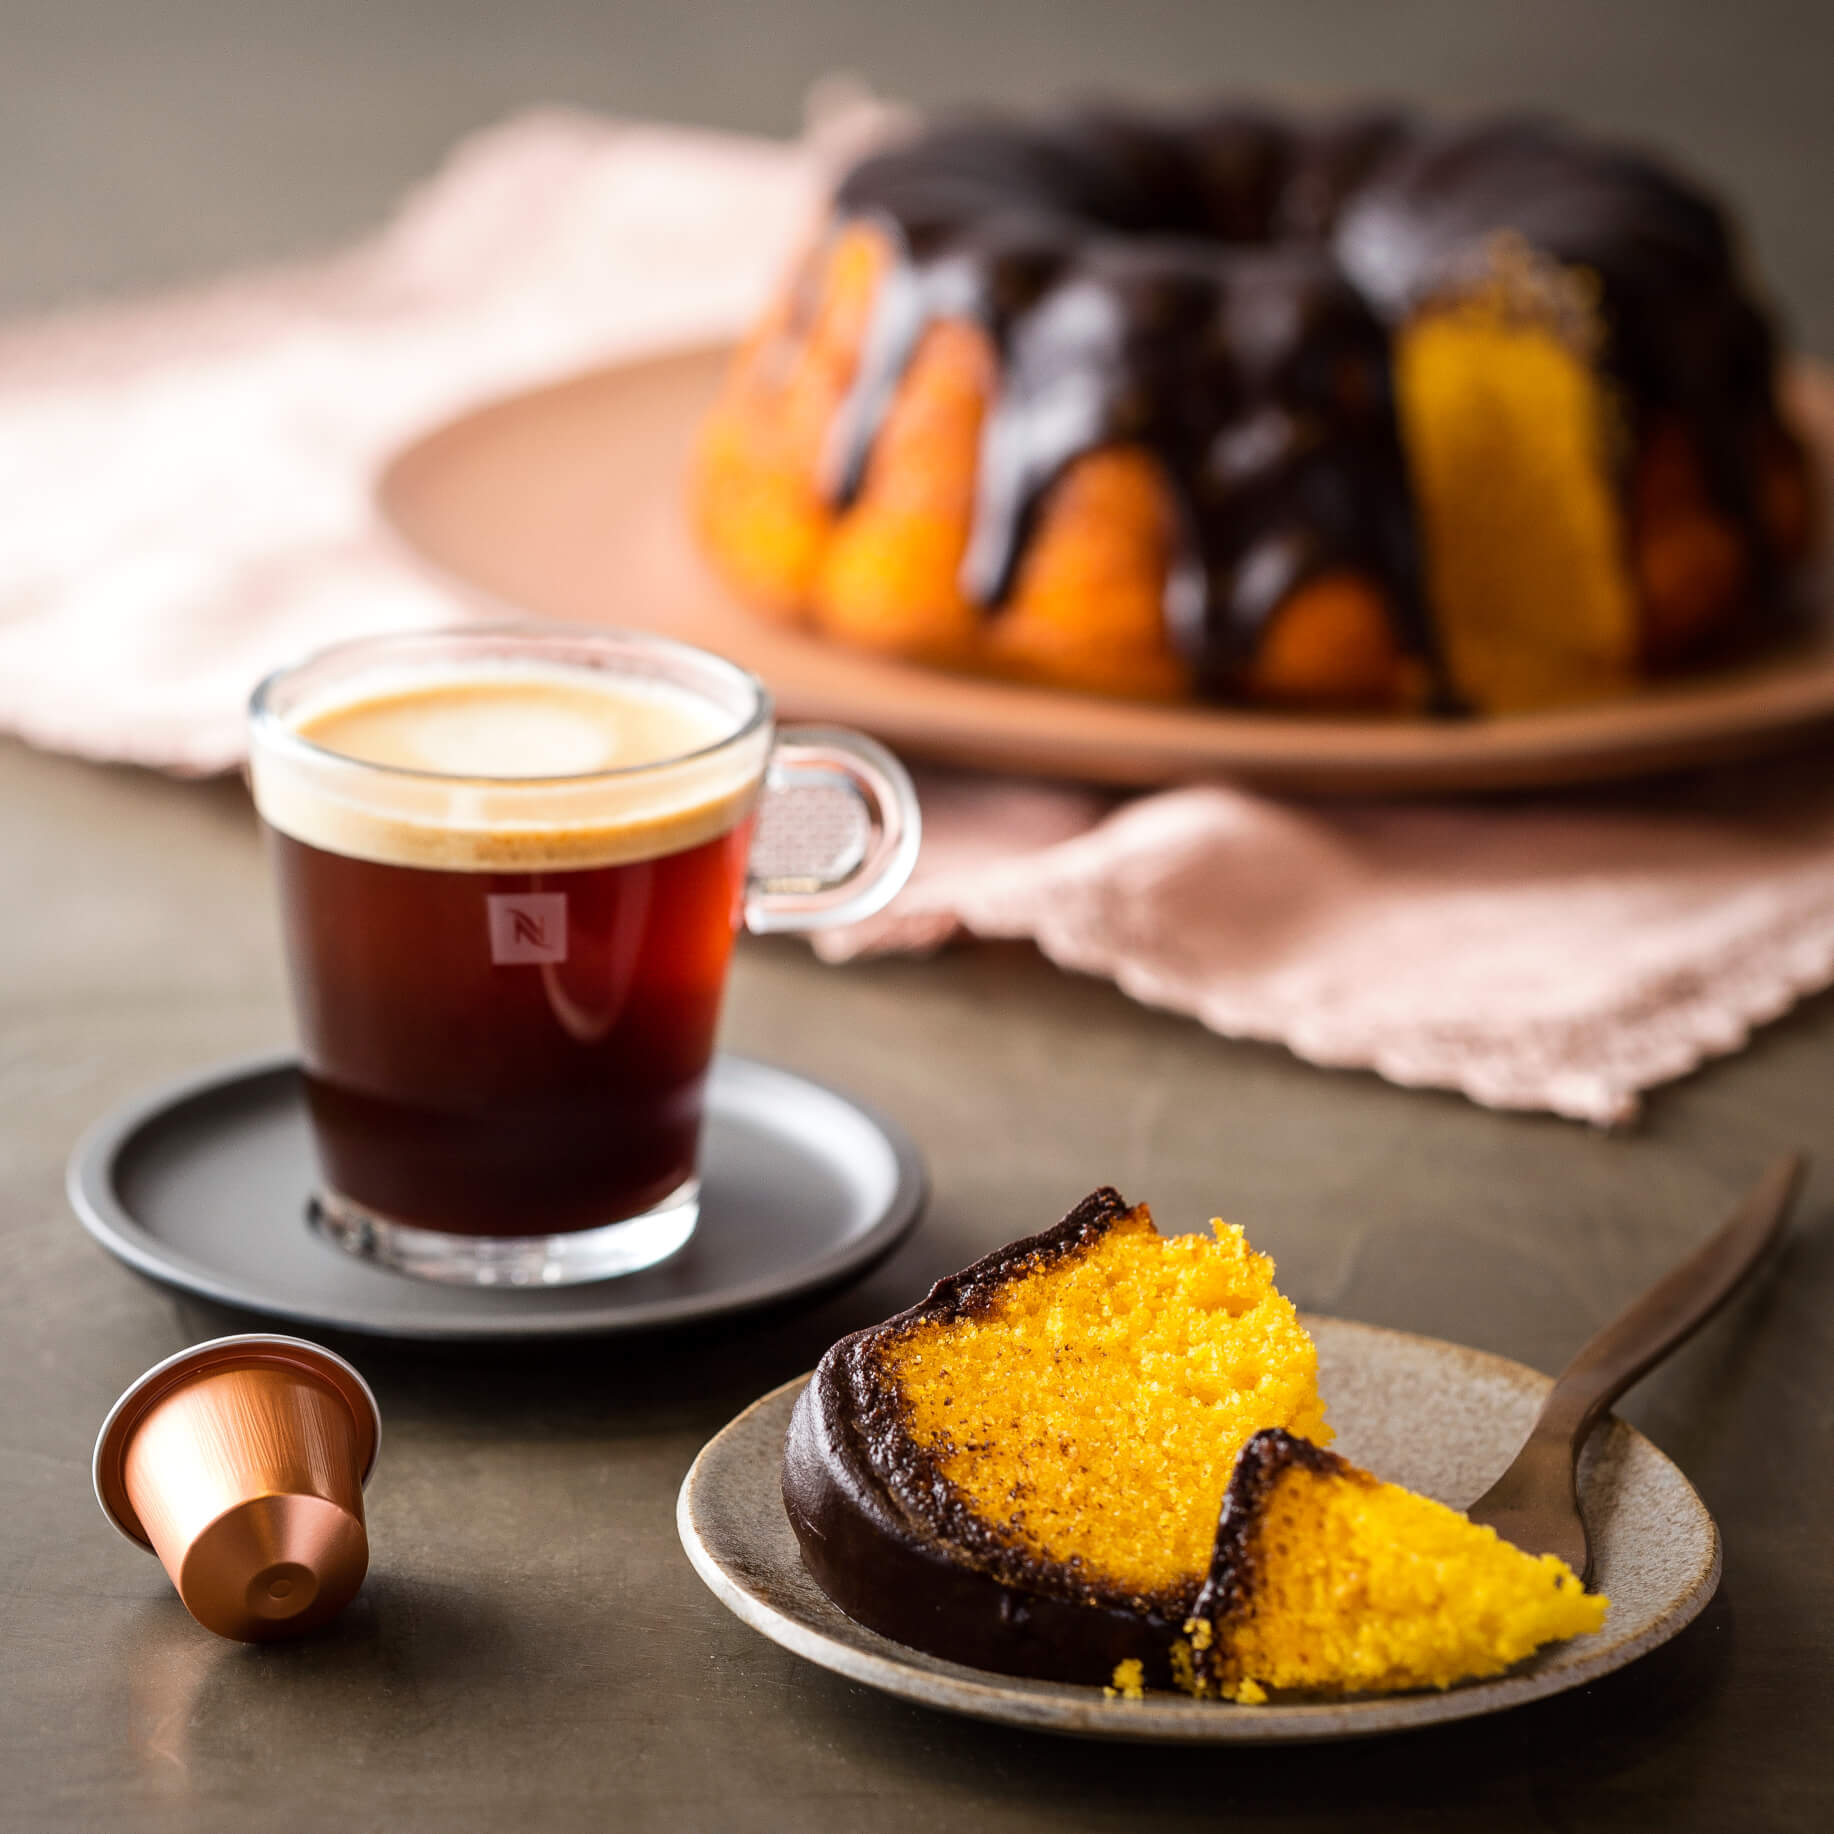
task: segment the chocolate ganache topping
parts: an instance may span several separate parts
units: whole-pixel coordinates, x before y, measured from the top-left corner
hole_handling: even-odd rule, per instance
[[[1042,496],[1075,458],[1108,445],[1142,446],[1158,457],[1176,501],[1181,538],[1165,591],[1166,626],[1202,694],[1229,696],[1274,612],[1299,585],[1336,568],[1355,569],[1383,587],[1399,647],[1439,679],[1392,389],[1390,355],[1394,327],[1422,305],[1478,282],[1503,236],[1597,292],[1585,302],[1607,328],[1600,360],[1625,393],[1633,437],[1657,414],[1677,413],[1698,433],[1716,498],[1743,526],[1761,566],[1769,552],[1751,495],[1755,457],[1774,422],[1771,331],[1743,290],[1724,218],[1710,201],[1648,159],[1526,120],[1436,129],[1384,111],[1301,124],[1266,112],[1231,107],[1177,116],[1092,111],[1032,124],[967,120],[941,125],[856,167],[838,191],[837,217],[871,219],[889,232],[898,257],[876,300],[856,380],[834,431],[830,491],[843,504],[859,490],[879,427],[926,328],[942,318],[968,318],[984,326],[1000,354],[1001,386],[985,420],[964,591],[993,614],[1011,591]]]
[[[1363,1482],[1374,1482],[1340,1455],[1276,1427],[1257,1432],[1242,1448],[1224,1498],[1210,1570],[1192,1606],[1190,1618],[1220,1628],[1249,1611],[1261,1580],[1258,1538],[1269,1497],[1282,1474],[1298,1469]],[[1205,1681],[1215,1683],[1223,1671],[1224,1645],[1214,1634],[1199,1640],[1192,1653],[1193,1671]]]
[[[927,1450],[913,1440],[895,1384],[884,1380],[883,1357],[914,1324],[976,1315],[991,1307],[1007,1285],[1088,1247],[1129,1210],[1117,1193],[1105,1188],[1092,1194],[1052,1229],[1008,1245],[936,1285],[918,1306],[836,1343],[823,1358],[796,1404],[787,1437],[782,1473],[784,1504],[806,1565],[826,1594],[850,1616],[889,1637],[955,1661],[1008,1673],[1106,1683],[1119,1662],[1136,1659],[1152,1684],[1171,1685],[1170,1650],[1195,1596],[1163,1600],[1114,1594],[1074,1568],[1040,1559],[974,1516]]]
[[[1260,1579],[1255,1539],[1265,1502],[1281,1474],[1294,1467],[1353,1475],[1345,1460],[1281,1429],[1262,1429],[1243,1447],[1225,1495],[1209,1570],[1202,1580],[1159,1593],[1130,1592],[1072,1560],[1050,1560],[977,1512],[944,1471],[936,1452],[913,1436],[907,1400],[888,1366],[913,1328],[986,1316],[1010,1287],[1087,1252],[1134,1211],[1117,1191],[1103,1186],[1044,1232],[1012,1242],[938,1282],[918,1305],[836,1342],[822,1358],[793,1411],[782,1464],[782,1497],[806,1566],[826,1594],[851,1617],[887,1636],[951,1660],[1005,1673],[1106,1684],[1121,1661],[1137,1661],[1148,1686],[1172,1687],[1180,1657],[1175,1651],[1194,1617],[1220,1625],[1247,1610]],[[1221,1653],[1192,1649],[1193,1672],[1214,1680]]]

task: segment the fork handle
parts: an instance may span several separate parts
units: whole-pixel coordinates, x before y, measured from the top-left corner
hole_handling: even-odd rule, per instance
[[[1618,1397],[1700,1327],[1734,1295],[1781,1232],[1806,1170],[1802,1154],[1790,1154],[1774,1162],[1729,1220],[1693,1256],[1665,1276],[1588,1341],[1567,1366],[1550,1391],[1523,1450],[1531,1444],[1559,1446],[1574,1460],[1595,1424]]]

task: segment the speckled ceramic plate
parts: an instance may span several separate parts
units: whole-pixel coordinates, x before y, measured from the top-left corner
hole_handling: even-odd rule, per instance
[[[148,1092],[97,1122],[74,1150],[67,1189],[79,1219],[107,1250],[145,1274],[220,1303],[308,1324],[405,1339],[485,1340],[608,1334],[687,1325],[806,1297],[859,1278],[906,1235],[920,1215],[927,1188],[921,1156],[903,1129],[831,1090],[775,1066],[721,1054],[710,1075],[702,1150],[702,1211],[696,1235],[665,1262],[622,1278],[549,1288],[465,1287],[415,1279],[351,1256],[308,1227],[305,1211],[317,1174],[301,1078],[292,1057],[278,1054],[215,1066]]]
[[[714,1594],[745,1622],[799,1656],[900,1698],[990,1721],[1081,1736],[1186,1743],[1326,1741],[1403,1730],[1491,1713],[1593,1681],[1659,1646],[1693,1619],[1711,1598],[1720,1576],[1720,1539],[1706,1508],[1679,1469],[1642,1435],[1614,1418],[1593,1438],[1580,1485],[1596,1558],[1595,1583],[1612,1601],[1603,1630],[1545,1650],[1501,1677],[1434,1693],[1244,1707],[1156,1694],[1140,1701],[1109,1700],[1100,1689],[1011,1678],[942,1661],[879,1636],[843,1615],[805,1572],[780,1499],[779,1472],[785,1431],[801,1379],[762,1398],[711,1441],[689,1471],[678,1500],[678,1525],[689,1559]],[[1522,1365],[1453,1344],[1329,1318],[1313,1318],[1322,1388],[1338,1433],[1336,1449],[1385,1477],[1461,1507],[1485,1491],[1523,1440],[1550,1382]]]

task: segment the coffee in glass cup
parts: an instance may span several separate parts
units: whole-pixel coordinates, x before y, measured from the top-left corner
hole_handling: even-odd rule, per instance
[[[905,881],[916,853],[919,814],[907,776],[882,747],[849,732],[774,731],[769,696],[753,676],[720,658],[648,634],[512,625],[390,637],[345,644],[268,678],[251,703],[251,779],[273,859],[310,1111],[322,1174],[315,1219],[342,1246],[413,1274],[474,1283],[561,1283],[633,1271],[676,1251],[696,1227],[702,1102],[735,931],[812,928],[869,915]],[[748,863],[760,799],[812,784],[853,798],[863,839],[843,862],[806,862],[761,881]]]

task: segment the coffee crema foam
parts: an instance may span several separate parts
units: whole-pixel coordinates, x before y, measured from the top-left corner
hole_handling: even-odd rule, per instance
[[[322,850],[381,863],[459,871],[512,872],[574,869],[632,862],[686,850],[731,830],[749,811],[769,751],[767,730],[734,741],[733,715],[687,689],[574,667],[500,664],[358,684],[289,711],[279,725],[310,748],[256,741],[250,763],[260,815],[278,831]]]

